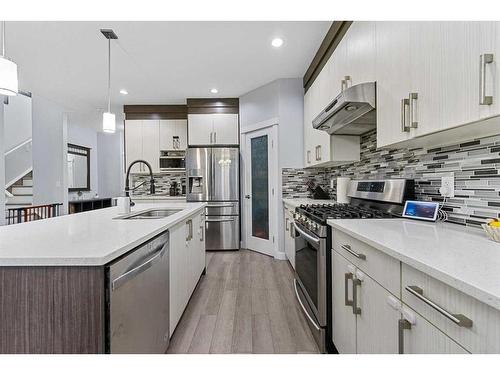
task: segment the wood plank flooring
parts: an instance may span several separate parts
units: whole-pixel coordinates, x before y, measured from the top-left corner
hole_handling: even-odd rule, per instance
[[[293,272],[288,262],[276,260],[270,257],[246,249],[235,252],[207,252],[207,273],[200,281],[172,337],[168,354],[203,353],[318,353],[318,349],[310,331],[300,306],[296,300],[293,288]]]

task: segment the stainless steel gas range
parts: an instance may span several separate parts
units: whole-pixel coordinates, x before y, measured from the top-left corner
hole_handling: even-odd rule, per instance
[[[351,199],[350,204],[304,205],[297,207],[294,215],[295,237],[295,275],[294,286],[297,297],[307,319],[319,348],[323,352],[337,352],[332,341],[331,312],[332,279],[331,268],[331,249],[332,243],[331,230],[326,223],[327,219],[376,219],[400,217],[406,200],[414,199],[414,181],[402,179],[390,179],[386,180],[356,180],[350,182],[348,194]]]

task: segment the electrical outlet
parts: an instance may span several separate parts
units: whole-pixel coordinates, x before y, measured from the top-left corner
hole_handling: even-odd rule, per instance
[[[452,176],[445,176],[441,177],[441,187],[439,190],[441,196],[450,198],[454,197],[455,190],[454,183],[454,175],[450,175]]]

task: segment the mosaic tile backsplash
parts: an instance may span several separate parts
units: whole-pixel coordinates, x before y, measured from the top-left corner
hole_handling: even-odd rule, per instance
[[[310,178],[327,190],[332,198],[336,198],[336,188],[329,188],[331,178],[336,185],[336,177],[343,176],[355,179],[409,178],[415,180],[416,198],[422,200],[443,202],[438,190],[441,184],[441,177],[453,171],[455,178],[455,197],[447,199],[443,206],[449,215],[448,222],[471,226],[477,226],[485,222],[487,218],[500,218],[500,135],[478,139],[454,145],[429,149],[420,148],[376,150],[376,130],[361,136],[361,161],[337,167],[302,169],[282,169],[283,197],[306,197],[310,196],[305,184]]]
[[[186,176],[185,172],[165,172],[167,173],[154,174],[155,186],[155,194],[164,194],[169,195],[170,188],[171,186],[171,182],[176,181],[178,184],[178,188],[179,194],[183,195],[182,192],[182,186],[185,186],[186,182]],[[149,175],[141,174],[131,174],[131,186],[136,186],[141,183],[145,181],[145,184],[138,188],[132,194],[138,196],[145,195],[149,195],[150,193]]]

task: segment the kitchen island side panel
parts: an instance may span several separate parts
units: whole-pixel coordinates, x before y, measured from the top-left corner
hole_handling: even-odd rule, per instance
[[[0,353],[105,353],[105,275],[104,267],[0,267]]]

